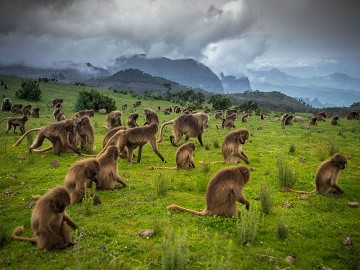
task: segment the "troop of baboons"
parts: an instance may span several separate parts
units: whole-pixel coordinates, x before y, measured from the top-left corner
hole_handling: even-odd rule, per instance
[[[31,225],[34,237],[28,238],[19,235],[25,230],[22,226],[15,228],[12,234],[13,239],[34,242],[40,250],[61,249],[73,245],[72,237],[67,225],[76,230],[77,226],[65,213],[65,209],[68,205],[82,202],[87,188],[91,188],[93,182],[98,190],[118,189],[117,182],[126,188],[126,182],[119,176],[118,161],[119,157],[126,156],[128,163],[132,163],[134,156],[134,150],[138,147],[137,162],[141,161],[143,146],[148,142],[161,161],[166,162],[158,147],[158,143],[162,143],[164,136],[164,126],[173,125],[173,133],[169,138],[171,144],[178,147],[175,153],[176,167],[153,167],[153,169],[162,168],[185,170],[195,168],[194,159],[195,143],[187,140],[195,137],[203,147],[203,133],[208,128],[209,114],[201,112],[193,112],[189,110],[179,110],[180,116],[159,126],[159,119],[157,113],[150,108],[145,108],[143,113],[146,120],[143,126],[139,126],[136,122],[139,116],[138,112],[129,114],[127,126],[121,126],[122,112],[128,108],[123,104],[122,111],[114,111],[109,113],[106,127],[109,129],[104,137],[103,148],[96,156],[77,161],[69,169],[64,180],[64,187],[55,187],[47,193],[39,198],[34,207],[31,218]],[[224,115],[221,128],[226,129],[234,128],[225,135],[223,139],[221,152],[223,157],[222,163],[236,165],[226,167],[218,171],[209,182],[206,191],[206,208],[201,211],[192,210],[173,204],[167,209],[189,212],[198,215],[210,215],[230,217],[239,215],[236,202],[243,204],[248,211],[251,205],[244,195],[244,188],[250,179],[250,170],[246,166],[237,164],[243,162],[249,164],[250,160],[243,150],[243,146],[250,137],[249,131],[245,128],[235,129],[235,122],[239,112],[237,111],[221,112],[216,113],[215,119],[220,119]],[[63,100],[58,99],[52,102],[54,109],[53,115],[57,122],[53,122],[41,128],[34,128],[26,132],[24,127],[30,113],[31,105],[23,106],[19,104],[13,111],[22,110],[24,118],[13,118],[8,120],[7,131],[18,126],[23,134],[14,145],[18,146],[30,132],[38,132],[37,136],[29,148],[30,152],[42,152],[52,149],[56,155],[65,152],[72,151],[79,155],[89,146],[94,150],[94,132],[90,118],[95,115],[95,110],[83,110],[79,112],[71,119],[65,119],[62,109]],[[339,193],[344,193],[338,184],[339,172],[345,168],[347,163],[347,158],[341,154],[336,154],[331,159],[324,161],[319,167],[315,178],[316,190],[320,194]],[[280,119],[281,125],[290,125],[294,116],[287,112]],[[316,121],[325,121],[326,114],[320,113],[310,119],[316,124]],[[11,99],[3,99],[3,107],[12,110]],[[44,149],[38,149],[46,138],[51,142],[51,146]],[[241,123],[248,123],[250,114],[246,113],[241,116]],[[340,118],[334,115],[331,121],[331,125],[337,125]],[[102,202],[97,196],[93,194],[94,204]],[[352,113],[350,119],[358,119],[358,113]],[[172,111],[176,112],[179,108],[165,108],[168,112]],[[133,107],[141,107],[141,102],[137,101]],[[56,224],[50,223],[48,219],[56,219]],[[184,134],[186,142],[178,146],[182,140]],[[260,119],[264,120],[266,116],[262,114]],[[159,140],[155,139],[159,131]]]

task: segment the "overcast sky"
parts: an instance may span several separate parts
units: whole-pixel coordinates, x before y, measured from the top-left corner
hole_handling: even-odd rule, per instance
[[[224,72],[225,75],[246,73],[247,68],[314,66],[333,61],[342,56],[360,56],[360,0],[352,0],[185,0],[31,0],[0,0],[0,63],[5,64],[20,63],[40,66],[47,65],[66,60],[77,62],[89,62],[94,65],[106,68],[117,56],[145,53],[152,57],[164,56],[172,58],[193,58],[207,65],[216,73]]]

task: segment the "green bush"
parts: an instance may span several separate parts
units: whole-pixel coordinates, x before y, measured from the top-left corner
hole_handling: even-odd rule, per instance
[[[188,245],[187,232],[185,231],[179,231],[176,236],[172,229],[168,234],[168,236],[163,238],[162,247],[162,268],[168,270],[181,270],[187,268],[189,253],[188,249]]]
[[[282,161],[278,161],[278,178],[281,189],[283,187],[292,188],[295,184],[297,180],[297,177],[295,173],[293,172],[292,171],[290,167],[287,163]]]
[[[6,245],[6,244],[8,241],[8,233],[4,227],[2,227],[4,226],[0,224],[0,248],[1,248]]]
[[[261,209],[263,213],[267,215],[270,214],[273,201],[272,195],[270,187],[266,184],[262,182],[260,184],[260,195]]]
[[[237,223],[237,228],[239,244],[244,245],[248,243],[253,243],[255,239],[258,227],[259,219],[259,211],[256,209],[252,208],[248,211],[246,210],[242,210],[240,214],[240,218]]]
[[[296,148],[294,144],[291,144],[289,148],[289,152],[290,154],[294,154],[296,152]]]
[[[163,176],[165,175],[159,174],[159,176],[155,178],[155,186],[156,194],[160,196],[166,194],[168,188],[168,184],[169,186],[167,179]]]
[[[106,109],[107,112],[110,112],[116,110],[115,100],[107,96],[105,96],[101,94],[94,90],[89,91],[91,92],[84,91],[80,92],[78,97],[75,103],[75,110],[78,111],[86,109],[92,109],[96,111],[100,109]]]
[[[278,222],[277,227],[277,235],[280,240],[285,240],[288,236],[288,228],[283,220],[282,220]]]
[[[29,80],[27,81],[22,81],[21,84],[21,89],[17,90],[15,93],[15,97],[19,98],[20,99],[24,99],[32,101],[39,101],[41,98],[41,94],[42,94],[40,89],[39,84],[37,81]]]

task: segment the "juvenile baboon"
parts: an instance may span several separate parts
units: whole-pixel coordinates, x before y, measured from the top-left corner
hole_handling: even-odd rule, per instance
[[[284,123],[284,125],[292,125],[292,123],[293,115],[290,115],[286,117]]]
[[[10,111],[12,107],[12,102],[10,98],[4,98],[2,102],[2,111]]]
[[[110,145],[101,155],[97,157],[97,159],[100,165],[100,172],[98,178],[100,182],[100,186],[96,188],[101,190],[119,188],[115,185],[117,181],[118,182],[121,183],[123,187],[127,187],[125,183],[121,178],[118,173],[118,165],[117,161],[119,157],[120,152],[117,146],[113,145]]]
[[[137,125],[136,121],[139,115],[137,114],[139,113],[134,113],[130,114],[128,118],[127,125],[129,128],[138,127],[138,123]]]
[[[250,173],[247,167],[240,165],[233,167],[223,169],[217,172],[207,186],[206,197],[206,208],[202,211],[196,211],[184,208],[174,204],[169,206],[168,209],[173,210],[177,210],[187,212],[198,215],[211,215],[231,217],[239,215],[237,210],[236,201],[246,205],[246,209],[249,210],[250,204],[245,198],[242,193],[245,184],[249,181]]]
[[[281,125],[284,125],[284,123],[287,116],[288,118],[289,114],[290,113],[286,113],[282,115],[281,120]]]
[[[160,132],[160,136],[158,142],[163,142],[163,128],[167,125],[171,124],[175,126],[173,126],[173,135],[170,136],[170,141],[175,147],[181,140],[184,133],[186,137],[186,141],[191,137],[197,137],[201,146],[203,146],[202,138],[202,134],[204,130],[208,128],[208,115],[200,112],[201,113],[188,114],[184,114],[179,116],[175,119],[164,123],[161,127]]]
[[[315,115],[313,118],[312,116],[309,120],[309,124],[312,125],[317,125],[317,118]]]
[[[108,146],[113,144],[114,140],[121,153],[126,146],[128,150],[128,162],[132,164],[132,160],[134,148],[139,147],[138,152],[137,162],[139,163],[141,159],[142,147],[149,141],[150,144],[153,150],[159,157],[163,162],[166,162],[164,158],[159,151],[157,147],[156,138],[156,134],[158,130],[158,126],[156,124],[152,124],[141,127],[137,127],[124,130],[119,130],[111,137],[106,145],[102,151],[97,155],[99,156],[105,151]]]
[[[122,107],[122,111],[125,111],[127,109],[128,105],[127,104],[123,104]]]
[[[54,154],[59,155],[61,151],[61,147],[64,146],[70,149],[81,156],[81,152],[72,145],[69,141],[69,137],[71,137],[76,130],[76,125],[73,120],[69,120],[65,120],[58,122],[49,124],[45,127],[32,129],[27,131],[13,146],[18,146],[27,135],[31,132],[35,131],[39,131],[38,135],[33,143],[29,148],[30,154],[34,148],[35,149],[41,146],[46,137],[52,144],[52,149],[53,147]]]
[[[237,114],[236,113],[232,113],[234,114],[231,114],[227,116],[226,117],[226,118],[222,120],[222,124],[221,127],[222,129],[226,129],[235,128],[234,122],[235,122],[237,118]],[[218,127],[220,126],[216,125],[217,128],[220,128]]]
[[[57,186],[39,198],[35,205],[31,215],[31,226],[34,237],[32,238],[18,236],[24,232],[24,226],[17,226],[12,233],[12,238],[16,240],[20,240],[32,242],[40,249],[46,250],[57,249],[62,249],[74,245],[71,234],[67,227],[67,225],[71,226],[75,231],[78,227],[74,221],[65,213],[65,209],[70,203],[70,195],[66,188],[61,186]]]
[[[336,193],[343,193],[343,190],[339,187],[338,182],[337,184],[340,171],[346,169],[347,159],[344,155],[338,153],[334,155],[329,159],[324,161],[320,166],[317,171],[316,176],[316,189],[319,193],[323,194]]]
[[[31,104],[28,104],[24,106],[23,109],[23,114],[26,115],[31,115],[30,110],[32,106]]]
[[[32,109],[31,116],[35,118],[39,118],[39,114],[40,108],[39,107],[35,107]]]
[[[334,125],[338,125],[338,122],[337,121],[339,120],[339,116],[335,115],[332,117],[331,124]]]
[[[19,126],[19,128],[22,134],[25,132],[25,124],[28,120],[28,117],[26,115],[21,118],[9,118],[11,119],[5,118],[1,119],[0,122],[1,122],[6,119],[8,119],[7,124],[6,134],[13,126],[14,130],[14,133],[17,134],[16,129],[17,126]]]
[[[146,123],[145,121],[144,125],[150,125],[152,123],[156,123],[154,124],[159,125],[159,120],[158,116],[156,112],[149,108],[145,108],[143,112],[146,118]]]
[[[93,117],[95,113],[96,112],[92,109],[90,110],[82,110],[76,113],[75,118],[83,117],[84,116]]]
[[[141,101],[136,101],[134,104],[134,106],[135,108],[140,106],[141,105]]]
[[[113,111],[111,112],[110,112],[107,118],[107,124],[106,128],[111,129],[115,127],[123,126],[121,124],[121,119],[122,113],[119,111]]]
[[[319,112],[316,116],[318,121],[324,121],[325,123],[325,119],[327,116],[325,112]]]
[[[92,182],[96,182],[96,187],[100,187],[101,183],[98,178],[100,171],[100,164],[96,158],[87,158],[89,159],[80,160],[75,163],[68,171],[65,177],[64,184],[70,194],[71,200],[71,204],[78,203],[82,202],[85,194],[85,188],[91,188]]]
[[[14,104],[11,108],[11,112],[17,114],[22,114],[22,111],[21,110],[23,106],[22,104]]]
[[[353,112],[349,112],[347,115],[347,120],[351,120],[355,119],[359,120],[359,114],[360,116],[359,112],[355,111],[351,111]]]
[[[244,128],[237,130],[231,132],[226,135],[222,144],[222,153],[225,163],[232,164],[237,164],[241,158],[244,161],[248,164],[249,164],[248,158],[246,154],[244,153],[242,149],[242,145],[245,144],[246,140],[248,140],[250,135],[249,134],[248,130]]]
[[[221,119],[223,114],[222,112],[216,112],[214,117],[216,118],[214,119]]]
[[[248,121],[249,114],[247,113],[243,115],[241,119],[241,120],[243,123],[247,123]]]
[[[56,108],[53,113],[54,118],[57,119],[57,115],[62,112],[61,108]]]

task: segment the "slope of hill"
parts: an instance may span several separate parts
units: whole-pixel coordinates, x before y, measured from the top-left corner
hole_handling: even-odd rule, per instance
[[[115,63],[108,69],[113,73],[122,70],[132,68],[141,70],[151,75],[164,78],[192,88],[200,88],[210,92],[220,93],[224,93],[221,81],[211,70],[210,68],[193,59],[177,59],[173,60],[165,57],[153,58],[148,58],[143,54],[139,54],[128,57],[124,56],[116,58]]]

